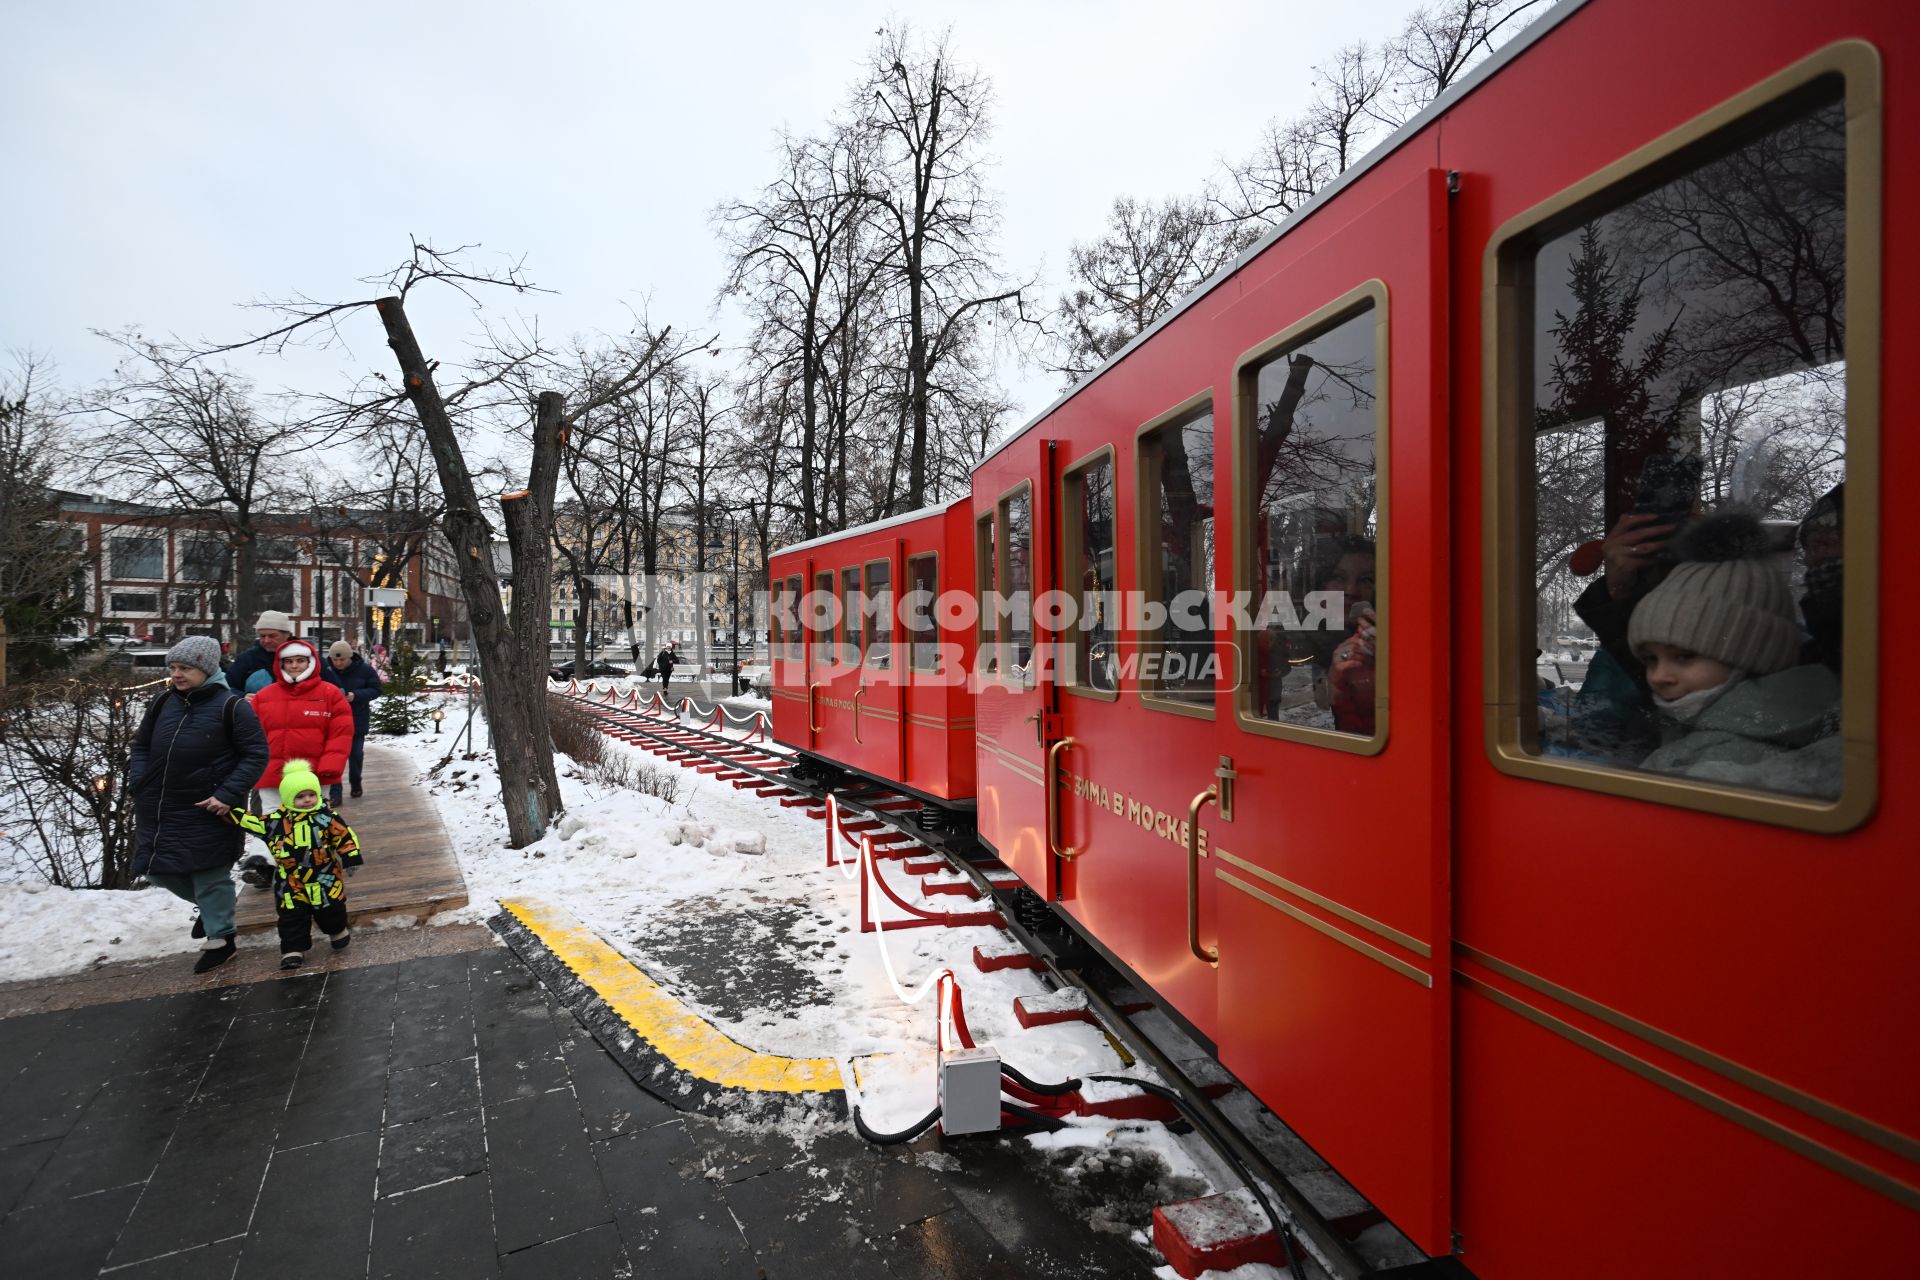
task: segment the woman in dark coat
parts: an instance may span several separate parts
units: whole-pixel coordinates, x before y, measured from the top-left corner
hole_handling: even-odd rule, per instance
[[[270,759],[266,736],[246,700],[233,692],[219,673],[219,644],[209,637],[193,635],[168,652],[169,686],[153,699],[133,740],[129,782],[134,798],[136,831],[133,871],[200,908],[192,936],[205,937],[195,973],[218,967],[235,954],[235,891],[229,870],[242,853],[244,834],[224,818],[230,808],[241,806]]]
[[[383,683],[372,665],[353,651],[351,645],[343,640],[334,642],[329,649],[329,660],[322,674],[345,695],[352,709],[354,733],[348,764],[348,776],[352,796],[359,797],[362,793],[362,774],[364,742],[369,731],[371,703],[384,693]],[[342,801],[341,784],[335,781],[331,788],[331,801],[337,805]]]

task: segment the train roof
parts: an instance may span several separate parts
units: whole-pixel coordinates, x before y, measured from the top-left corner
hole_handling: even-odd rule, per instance
[[[1073,387],[1063,393],[984,456],[976,471],[1114,366],[1168,324],[1215,289],[1331,199],[1426,128],[1436,117],[1450,110],[1514,58],[1586,5],[1590,0],[1557,0],[1556,4],[1433,100],[1428,106],[1346,170],[1255,243],[1189,293]]]
[[[956,506],[971,500],[971,493],[966,493],[946,502],[819,536],[810,540],[776,549],[772,554],[779,556],[843,540],[851,536],[866,534],[944,513]]]

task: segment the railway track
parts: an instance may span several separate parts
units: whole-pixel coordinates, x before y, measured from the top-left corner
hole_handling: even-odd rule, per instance
[[[577,700],[608,736],[825,822],[830,858],[839,833],[873,842],[875,857],[891,862],[939,859],[967,880],[981,904],[993,911],[950,912],[952,924],[994,924],[1006,930],[1038,963],[1038,972],[1059,991],[1080,991],[1093,1018],[1124,1056],[1147,1063],[1169,1084],[1173,1103],[1228,1167],[1263,1183],[1278,1202],[1278,1219],[1327,1275],[1340,1280],[1383,1274],[1356,1252],[1348,1236],[1382,1218],[1372,1211],[1330,1220],[1310,1202],[1281,1168],[1213,1104],[1219,1088],[1196,1081],[1134,1019],[1146,1005],[1117,1003],[1112,994],[1133,986],[1000,863],[984,853],[969,833],[946,830],[922,801],[865,781],[842,787],[805,774],[801,755],[772,740],[764,713],[742,719],[721,704],[703,706],[691,697],[669,706],[656,694],[646,697],[591,685],[553,690]]]

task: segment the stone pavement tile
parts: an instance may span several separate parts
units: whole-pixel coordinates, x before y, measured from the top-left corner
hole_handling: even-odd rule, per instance
[[[472,1111],[480,1108],[481,1100],[476,1060],[472,1056],[420,1067],[395,1070],[388,1077],[387,1124],[404,1123],[454,1111]]]
[[[757,1176],[785,1167],[801,1157],[801,1151],[793,1140],[774,1130],[745,1131],[724,1127],[702,1115],[690,1114],[684,1117],[683,1124],[696,1149],[687,1158],[695,1174],[720,1183],[729,1183]]]
[[[488,1177],[481,1174],[376,1202],[369,1270],[370,1280],[485,1280],[498,1275]]]
[[[37,1143],[0,1148],[0,1218],[13,1209],[60,1145],[61,1139],[47,1139]]]
[[[485,1134],[479,1109],[447,1113],[412,1122],[389,1125],[384,1131],[379,1154],[379,1192],[382,1198],[404,1193],[436,1183],[481,1172],[487,1163]]]
[[[890,1274],[874,1243],[846,1205],[846,1185],[837,1179],[820,1177],[804,1162],[727,1185],[722,1192],[754,1255],[771,1280],[807,1280],[827,1267],[843,1280],[877,1280]]]
[[[736,1280],[763,1275],[719,1192],[711,1188],[700,1188],[701,1201],[672,1209],[641,1209],[616,1219],[636,1277],[670,1277],[674,1280]]]
[[[381,1127],[386,1105],[386,1081],[378,1075],[355,1081],[336,1081],[309,1087],[308,1072],[305,1066],[296,1082],[293,1103],[282,1113],[275,1142],[276,1150],[286,1150],[345,1137],[351,1134],[377,1132]]]
[[[0,1220],[0,1255],[8,1275],[37,1280],[61,1280],[96,1276],[140,1195],[142,1187],[131,1186],[17,1211]]]
[[[246,1231],[272,1147],[275,1117],[256,1104],[237,1107],[197,1110],[185,1115],[107,1261],[116,1266],[141,1261],[194,1245],[220,1240]]]
[[[193,1100],[194,1109],[217,1109],[244,1105],[277,1113],[286,1106],[300,1070],[306,1042],[305,1027],[274,1038],[223,1045],[200,1083]]]
[[[451,987],[401,987],[394,1006],[390,1062],[395,1069],[425,1065],[471,1056],[475,1053],[472,1015],[463,984],[456,990]]]
[[[17,1201],[22,1206],[45,1204],[128,1184],[143,1183],[152,1175],[167,1149],[180,1116],[176,1113],[157,1115],[110,1116],[84,1121],[56,1143],[58,1147]]]
[[[673,1217],[719,1204],[717,1186],[699,1174],[696,1148],[681,1124],[670,1123],[592,1144],[610,1206],[619,1219],[654,1211]]]
[[[228,1280],[232,1275],[244,1243],[244,1238],[235,1238],[211,1244],[184,1250],[111,1272],[112,1280]]]
[[[243,994],[234,1009],[237,1014],[243,1016],[293,1009],[310,1009],[320,1003],[328,978],[328,974],[301,970],[284,979],[252,985],[241,989]]]
[[[957,1209],[911,1224],[879,1242],[879,1247],[895,1280],[1024,1280],[1029,1273],[1018,1265],[968,1213]]]
[[[486,1108],[489,1171],[495,1194],[496,1238],[502,1254],[612,1221],[579,1108],[571,1092],[565,1090]]]
[[[675,1121],[683,1114],[636,1084],[626,1071],[589,1036],[584,1042],[574,1041],[561,1049],[591,1137],[599,1139]]]
[[[956,1208],[956,1203],[936,1174],[918,1163],[900,1158],[892,1148],[878,1148],[849,1132],[822,1134],[808,1146],[796,1168],[805,1169],[817,1185],[831,1186],[841,1193],[843,1206],[870,1237],[885,1238],[908,1226]]]
[[[377,1134],[365,1133],[291,1151],[277,1152],[269,1165],[235,1280],[281,1280],[290,1275],[306,1280],[357,1280],[365,1275],[369,1233],[374,1206],[374,1186],[381,1145]]]
[[[105,1080],[85,1070],[68,1077],[49,1064],[38,1063],[16,1076],[0,1094],[0,1147],[33,1144],[66,1136],[101,1089]]]
[[[503,1256],[500,1260],[502,1280],[612,1280],[633,1275],[620,1234],[614,1225],[607,1224]]]
[[[396,976],[400,989],[423,989],[446,985],[466,985],[469,979],[469,958],[467,953],[439,956],[402,965],[402,972]]]

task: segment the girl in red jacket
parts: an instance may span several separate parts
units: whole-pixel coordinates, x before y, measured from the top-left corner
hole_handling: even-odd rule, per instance
[[[283,768],[292,759],[309,760],[323,785],[340,782],[355,734],[351,707],[339,689],[321,677],[317,645],[306,639],[289,639],[273,657],[273,683],[252,696],[252,706],[269,740],[270,762],[257,785],[264,814],[280,807],[279,784]]]

